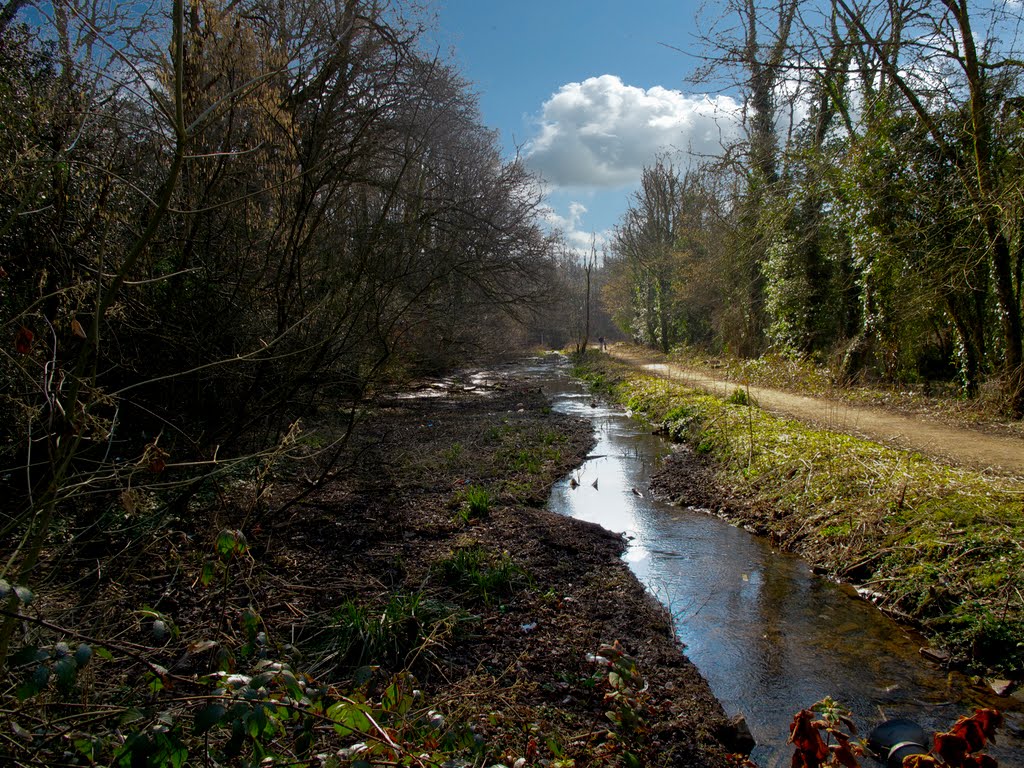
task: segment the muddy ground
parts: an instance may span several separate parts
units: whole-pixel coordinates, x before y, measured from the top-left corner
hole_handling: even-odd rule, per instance
[[[580,765],[616,762],[618,753],[630,749],[648,765],[723,765],[721,740],[732,733],[716,700],[676,643],[668,614],[649,596],[620,559],[625,542],[597,526],[553,514],[543,508],[550,485],[580,463],[593,442],[590,425],[552,413],[540,392],[511,384],[439,397],[393,399],[374,410],[355,446],[361,457],[348,478],[306,502],[290,519],[276,523],[272,556],[291,560],[321,588],[293,604],[311,614],[353,598],[371,605],[395,589],[420,590],[470,616],[467,626],[418,649],[414,669],[422,684],[452,716],[471,721],[493,760],[547,760],[575,758]],[[605,714],[607,686],[591,682],[600,668],[587,658],[615,641],[635,660],[647,687],[640,696],[644,722],[633,736],[608,737],[615,729]],[[489,600],[467,593],[438,574],[438,562],[475,547],[499,559],[505,552],[525,576],[522,584]],[[460,515],[469,486],[487,489],[492,499],[488,512],[466,522]]]
[[[5,690],[3,719],[23,740],[8,739],[14,764],[88,765],[104,760],[157,765],[140,750],[125,758],[126,734],[142,734],[149,751],[173,743],[174,764],[211,764],[209,754],[233,764],[266,748],[298,755],[300,739],[314,738],[312,765],[580,766],[655,765],[716,768],[744,746],[702,677],[681,652],[667,612],[649,596],[620,558],[625,542],[597,526],[556,515],[543,508],[551,485],[580,463],[593,443],[591,425],[553,413],[540,391],[509,381],[482,387],[455,380],[443,391],[429,386],[410,395],[383,397],[363,416],[344,460],[328,482],[313,489],[307,465],[280,461],[269,474],[258,465],[204,490],[142,540],[106,527],[92,540],[79,536],[75,551],[55,548],[45,566],[58,576],[31,606],[35,617],[20,642],[46,649],[63,639],[111,651],[92,661],[70,688],[75,704],[51,686],[36,694]],[[218,669],[238,673],[241,686],[267,661],[284,658],[330,701],[387,701],[386,687],[402,669],[411,670],[416,699],[388,733],[403,741],[380,763],[352,742],[380,743],[329,725],[254,725],[252,703],[211,710],[208,702],[237,701],[248,688],[209,697]],[[316,454],[329,432],[311,424],[295,446]],[[224,532],[243,531],[248,548],[235,550]]]
[[[578,765],[618,764],[624,751],[632,751],[644,765],[722,766],[724,746],[734,733],[703,679],[681,653],[666,612],[645,591],[620,558],[625,542],[599,527],[550,513],[543,506],[551,484],[580,463],[593,442],[590,425],[551,412],[541,393],[509,382],[486,390],[383,402],[371,415],[355,446],[361,458],[349,476],[305,503],[292,517],[276,524],[268,555],[292,561],[318,591],[296,596],[293,606],[310,615],[352,598],[371,605],[391,590],[418,590],[470,617],[463,626],[418,648],[413,670],[440,710],[472,724],[485,745],[489,760],[510,764],[524,756],[529,764],[574,759]],[[475,547],[499,559],[505,552],[525,577],[520,585],[487,601],[442,577],[437,563]],[[636,698],[642,721],[634,731],[615,727],[606,716],[609,689],[592,658],[605,645],[616,643],[635,659],[646,688]],[[459,515],[469,486],[487,489],[492,499],[487,513],[466,521]]]

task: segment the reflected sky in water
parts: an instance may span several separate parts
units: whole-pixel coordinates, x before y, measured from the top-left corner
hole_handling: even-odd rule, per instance
[[[925,662],[918,653],[923,641],[897,625],[850,589],[816,577],[800,559],[774,550],[764,541],[701,510],[679,508],[650,499],[649,476],[672,447],[620,411],[596,402],[563,374],[543,383],[557,410],[591,419],[598,441],[586,463],[552,489],[549,508],[626,535],[630,543],[625,557],[638,577],[673,612],[680,640],[730,715],[743,712],[759,745],[753,756],[763,768],[787,765],[792,751],[784,745],[793,713],[829,695],[851,708],[864,731],[887,717],[911,717],[930,730],[948,727],[960,714],[970,714],[974,707],[1006,705],[957,674],[951,676]],[[1024,721],[1019,713],[1010,713],[998,747],[990,750],[1004,768],[1024,768],[1021,734]],[[535,377],[553,376],[552,362],[529,367]]]

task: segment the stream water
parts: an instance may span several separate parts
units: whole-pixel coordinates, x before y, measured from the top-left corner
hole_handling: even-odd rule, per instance
[[[1003,768],[1024,768],[1024,721],[1018,701],[996,698],[988,688],[929,664],[918,653],[924,642],[885,616],[851,588],[815,576],[804,561],[772,549],[766,541],[699,509],[683,508],[652,500],[648,491],[649,476],[671,450],[670,444],[619,410],[594,401],[552,357],[526,363],[525,373],[543,386],[557,411],[591,420],[598,441],[589,457],[574,473],[553,487],[548,508],[625,534],[630,544],[624,556],[637,576],[673,612],[680,641],[730,715],[744,714],[758,744],[752,756],[762,768],[788,767],[792,751],[785,745],[792,714],[829,695],[851,709],[864,734],[883,719],[909,716],[929,731],[947,729],[960,714],[971,714],[977,705],[1002,709],[1008,720],[989,752]]]

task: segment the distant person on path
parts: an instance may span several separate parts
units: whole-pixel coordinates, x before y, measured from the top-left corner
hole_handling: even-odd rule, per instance
[[[599,343],[600,351],[606,351],[606,344],[605,339],[602,335],[600,338],[599,336]]]

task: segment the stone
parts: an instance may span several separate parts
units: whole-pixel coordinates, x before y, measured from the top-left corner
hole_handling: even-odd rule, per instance
[[[740,754],[749,755],[756,745],[756,741],[753,736],[744,715],[738,714],[718,728],[716,734],[720,742],[729,751]]]

